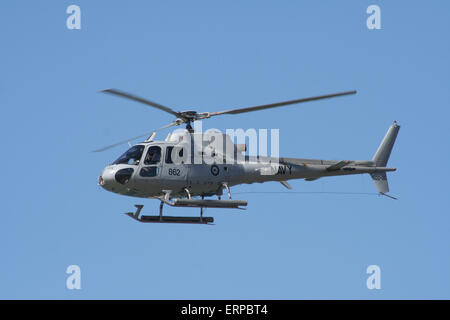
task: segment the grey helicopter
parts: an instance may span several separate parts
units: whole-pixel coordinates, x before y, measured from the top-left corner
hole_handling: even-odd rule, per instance
[[[192,126],[195,121],[203,120],[222,115],[232,115],[355,94],[357,91],[347,91],[250,107],[233,109],[218,112],[176,111],[168,107],[117,89],[106,89],[101,92],[128,99],[141,103],[168,113],[175,117],[174,121],[156,130],[94,151],[99,152],[148,136],[146,140],[132,146],[111,164],[105,167],[98,179],[98,185],[108,191],[123,195],[149,199],[160,200],[159,215],[141,215],[142,205],[135,205],[137,211],[125,213],[139,222],[156,223],[173,223],[212,224],[215,218],[203,216],[203,208],[219,208],[244,209],[248,204],[246,200],[237,200],[232,198],[230,187],[242,184],[262,183],[272,181],[279,182],[288,189],[292,189],[287,180],[300,179],[311,181],[325,177],[364,174],[369,174],[374,182],[379,194],[395,199],[395,197],[388,195],[389,189],[386,173],[397,170],[387,164],[400,127],[396,121],[390,126],[371,160],[329,160],[246,155],[247,148],[246,144],[236,144],[229,135],[218,132],[196,132]],[[196,217],[162,215],[164,205],[175,207],[193,207],[200,208],[200,215]],[[186,130],[170,132],[164,141],[154,140],[157,131],[174,126],[184,125]],[[228,197],[223,200],[224,190]],[[208,197],[217,197],[217,199],[204,199]]]

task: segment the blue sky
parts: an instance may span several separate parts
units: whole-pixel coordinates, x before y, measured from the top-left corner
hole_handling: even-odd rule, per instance
[[[379,299],[450,298],[449,151],[449,101],[450,45],[448,40],[450,4],[443,1],[227,1],[131,1],[125,6],[123,2],[74,0],[70,1],[2,1],[0,5],[1,72],[0,83],[0,102],[2,109],[2,219],[0,225],[0,298],[125,299],[311,299]],[[236,116],[224,116],[204,122],[204,128],[280,128],[280,154],[284,156],[332,159],[370,159],[393,119],[402,126],[389,164],[399,170],[389,174],[391,192],[399,201],[373,195],[306,193],[311,192],[377,192],[369,176],[330,178],[312,182],[292,181],[293,193],[276,183],[233,187],[234,198],[249,200],[248,211],[208,209],[207,214],[215,217],[216,226],[138,224],[121,213],[132,210],[135,203],[143,203],[145,213],[157,213],[158,202],[119,196],[97,187],[97,178],[103,168],[128,147],[122,146],[99,154],[90,150],[151,130],[172,120],[169,115],[126,100],[101,95],[98,90],[111,87],[130,91],[179,110],[216,111],[233,107],[242,107],[352,89],[359,91],[353,96]],[[81,266],[82,290],[66,290],[66,267],[73,264]],[[374,263],[382,268],[381,290],[367,290],[365,269]],[[66,8],[72,4],[80,5],[82,14],[81,30],[66,29]],[[372,4],[380,5],[382,30],[368,30],[366,8]],[[196,215],[198,210],[167,208],[166,214]]]

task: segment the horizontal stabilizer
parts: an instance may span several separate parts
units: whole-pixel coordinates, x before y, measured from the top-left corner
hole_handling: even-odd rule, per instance
[[[349,164],[351,162],[347,160],[342,160],[344,161],[339,161],[339,162],[330,166],[325,169],[328,171],[336,171]]]

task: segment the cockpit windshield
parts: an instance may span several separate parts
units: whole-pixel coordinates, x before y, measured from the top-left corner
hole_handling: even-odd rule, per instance
[[[143,151],[145,147],[144,145],[137,145],[132,147],[123,154],[115,161],[114,160],[113,164],[123,164],[138,165],[143,153]]]

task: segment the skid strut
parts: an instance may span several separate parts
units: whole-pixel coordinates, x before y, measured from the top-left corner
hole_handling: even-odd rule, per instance
[[[228,197],[229,200],[233,199],[231,197],[231,193],[227,183],[223,183],[222,186],[226,189]]]

